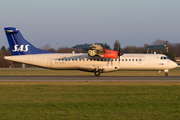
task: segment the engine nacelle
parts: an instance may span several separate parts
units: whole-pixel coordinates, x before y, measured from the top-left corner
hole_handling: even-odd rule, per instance
[[[104,56],[104,58],[108,58],[117,59],[118,57],[118,52],[113,50],[105,50],[103,58]]]

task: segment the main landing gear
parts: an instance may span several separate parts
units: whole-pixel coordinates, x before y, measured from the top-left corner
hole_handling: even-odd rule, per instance
[[[95,76],[100,76],[100,74],[101,74],[103,70],[100,69],[96,70],[95,68],[94,73]]]

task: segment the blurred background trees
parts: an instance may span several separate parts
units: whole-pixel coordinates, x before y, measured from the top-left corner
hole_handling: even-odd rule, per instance
[[[6,68],[13,67],[13,62],[12,61],[8,61],[4,59],[4,56],[8,56],[12,55],[9,48],[7,50],[4,45],[3,47],[2,45],[0,52],[0,68]]]

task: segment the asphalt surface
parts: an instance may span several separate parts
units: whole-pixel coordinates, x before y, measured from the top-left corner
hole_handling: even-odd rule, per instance
[[[151,82],[149,81],[156,82],[154,81],[161,82],[180,82],[180,76],[167,76],[169,77],[163,76],[101,76],[97,77],[93,76],[0,76],[0,81],[10,81],[14,82],[19,81],[27,81],[44,82],[53,82],[72,81],[76,82],[77,81],[136,81]]]

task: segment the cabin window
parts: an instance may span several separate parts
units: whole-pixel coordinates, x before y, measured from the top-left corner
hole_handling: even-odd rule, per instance
[[[103,61],[103,59],[100,60]]]
[[[138,60],[141,61],[141,59]]]
[[[124,59],[121,60],[124,61]]]
[[[67,59],[64,60],[67,61]]]
[[[88,62],[88,59],[87,60]]]
[[[134,61],[134,59],[131,60]]]
[[[135,60],[138,61],[138,59]]]
[[[81,59],[78,60],[81,61]]]
[[[117,59],[114,60],[117,61]]]
[[[127,62],[127,59],[126,60]]]
[[[70,62],[70,59],[69,60]]]
[[[64,61],[64,59],[61,60]]]
[[[159,58],[162,59],[164,59],[164,57]]]
[[[74,61],[74,59],[71,60]]]
[[[128,60],[131,61],[131,59]]]

